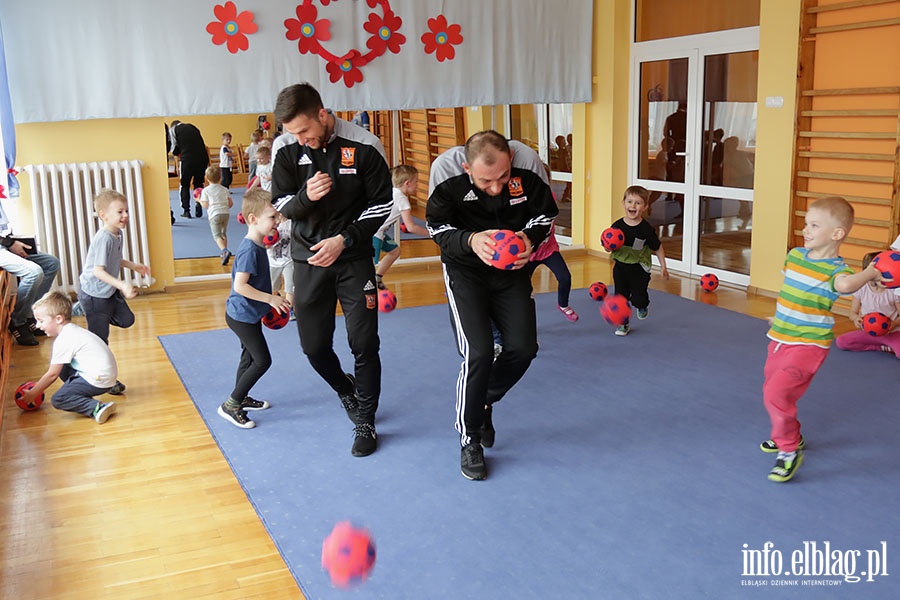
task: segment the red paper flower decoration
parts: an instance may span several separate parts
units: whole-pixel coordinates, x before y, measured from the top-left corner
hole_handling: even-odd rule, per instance
[[[297,18],[285,20],[286,38],[292,41],[297,40],[299,53],[316,53],[326,61],[326,69],[333,84],[341,79],[348,88],[364,80],[361,68],[390,49],[394,53],[398,53],[401,47],[406,41],[406,37],[398,32],[402,24],[402,19],[394,14],[388,0],[367,0],[366,4],[372,9],[381,8],[381,16],[371,12],[362,28],[371,35],[366,42],[367,53],[355,48],[336,53],[332,53],[321,44],[331,39],[330,28],[331,22],[326,19],[318,19],[318,11],[311,0],[304,0],[296,9]],[[324,7],[338,0],[319,0]]]
[[[229,52],[233,54],[249,48],[249,41],[247,36],[256,32],[259,27],[253,22],[254,14],[248,11],[242,11],[239,15],[234,3],[230,1],[222,5],[215,5],[214,14],[218,21],[212,21],[206,27],[206,31],[211,34],[213,44],[218,45],[225,43]]]
[[[455,52],[454,45],[462,44],[463,38],[461,35],[461,26],[457,24],[449,25],[444,15],[438,15],[437,17],[428,20],[428,26],[430,31],[422,35],[421,40],[425,46],[425,52],[428,54],[434,53],[438,61],[451,60],[455,57]]]
[[[378,16],[374,13],[370,13],[368,21],[364,26],[364,30],[374,35],[367,40],[367,47],[383,55],[386,46],[391,52],[396,54],[400,52],[400,47],[406,40],[405,36],[398,32],[402,23],[401,19],[392,13],[387,13],[383,18]]]
[[[330,21],[324,19],[317,20],[318,12],[316,7],[309,2],[304,4],[296,7],[297,19],[288,19],[284,21],[287,31],[286,36],[289,41],[298,40],[298,49],[301,54],[310,53],[318,54],[321,48],[320,41],[330,41]]]
[[[349,88],[363,80],[363,74],[359,68],[361,57],[360,53],[356,50],[352,50],[339,62],[328,62],[326,65],[326,70],[329,74],[330,82],[335,83],[341,79],[343,79],[346,86]]]

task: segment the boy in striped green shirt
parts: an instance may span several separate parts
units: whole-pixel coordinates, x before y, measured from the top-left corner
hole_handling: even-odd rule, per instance
[[[840,245],[846,238],[853,224],[854,214],[852,206],[843,198],[832,196],[818,199],[807,210],[803,232],[804,246],[792,249],[787,256],[784,267],[784,282],[777,300],[775,316],[770,319],[769,342],[764,372],[763,399],[772,424],[771,438],[761,443],[760,448],[765,452],[778,453],[776,462],[768,476],[770,481],[785,482],[792,478],[803,461],[804,442],[797,417],[797,403],[809,386],[813,377],[825,359],[832,341],[834,320],[831,309],[838,296],[851,294],[869,282],[882,276],[873,265],[855,274],[839,255]]]

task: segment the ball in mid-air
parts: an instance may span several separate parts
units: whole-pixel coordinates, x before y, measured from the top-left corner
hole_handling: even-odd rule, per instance
[[[892,251],[885,251],[880,253],[873,259],[873,263],[884,278],[884,285],[889,288],[896,288],[900,287],[900,252]]]
[[[378,310],[384,313],[388,313],[395,309],[397,305],[397,299],[394,293],[388,289],[384,289],[378,291]]]
[[[322,566],[328,573],[333,584],[338,587],[346,587],[364,581],[373,569],[376,557],[376,549],[371,536],[367,530],[355,526],[349,522],[339,522],[324,540],[322,551]]]
[[[600,314],[606,322],[612,325],[619,326],[625,324],[629,319],[631,315],[631,309],[628,302],[624,296],[618,294],[614,294],[606,298],[600,308]]]

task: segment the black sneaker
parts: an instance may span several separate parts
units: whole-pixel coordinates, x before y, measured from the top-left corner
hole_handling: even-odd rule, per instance
[[[381,275],[376,274],[376,285],[377,289],[382,290],[383,290],[387,289],[386,285],[383,283],[383,276]]]
[[[770,472],[768,476],[769,480],[775,482],[783,482],[790,481],[803,461],[803,452],[799,450],[791,453],[785,452],[779,452],[775,465]]]
[[[40,344],[36,339],[29,326],[26,324],[19,326],[10,326],[9,330],[18,345],[25,346],[36,346]]]
[[[780,450],[772,439],[768,439],[760,444],[760,448],[763,452],[770,453],[775,453]],[[803,450],[805,447],[805,440],[802,435],[801,435],[797,450]]]
[[[267,401],[263,401],[257,400],[251,397],[247,396],[243,400],[241,404],[241,408],[245,411],[249,411],[269,409],[270,405]]]
[[[348,417],[352,423],[357,424],[359,407],[359,401],[356,392],[356,381],[354,376],[346,372],[345,374],[352,386],[351,392],[344,394],[339,393],[339,397],[342,405],[347,413]]]
[[[114,385],[107,393],[111,395],[119,395],[123,394],[127,387],[121,382],[117,380]]]
[[[32,318],[27,319],[27,324],[33,335],[36,337],[47,336],[46,332],[37,327],[36,320]]]
[[[351,452],[353,456],[360,457],[368,456],[375,452],[377,445],[377,439],[374,425],[366,423],[360,423],[355,426],[355,438],[353,443]]]
[[[232,409],[228,407],[226,402],[219,406],[217,411],[218,415],[238,427],[245,429],[254,428],[256,425],[247,415],[245,411],[241,408]]]
[[[492,407],[489,406],[485,408],[483,424],[480,430],[481,434],[481,446],[484,448],[489,448],[493,447],[495,440],[495,431],[492,422]]]
[[[486,478],[487,473],[482,446],[475,443],[471,443],[461,448],[461,472],[463,476],[470,480],[482,480]]]
[[[223,249],[220,254],[221,264],[226,267],[230,259],[234,255],[227,249]]]
[[[202,217],[203,211],[202,213],[202,208],[199,204],[195,204],[195,216],[198,218]]]
[[[192,217],[189,209],[185,209],[180,217],[187,219],[191,219]]]

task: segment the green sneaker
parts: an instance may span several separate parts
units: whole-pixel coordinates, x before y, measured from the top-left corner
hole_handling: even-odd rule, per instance
[[[775,453],[780,450],[772,439],[768,439],[760,444],[761,451],[768,453]],[[805,450],[805,440],[802,435],[801,435],[797,450]]]
[[[786,482],[793,478],[793,477],[803,461],[803,451],[789,452],[779,452],[775,465],[770,472],[768,476],[769,480],[775,482]]]
[[[615,332],[614,332],[616,336],[625,336],[629,334],[630,328],[628,324],[624,324],[616,328]]]

